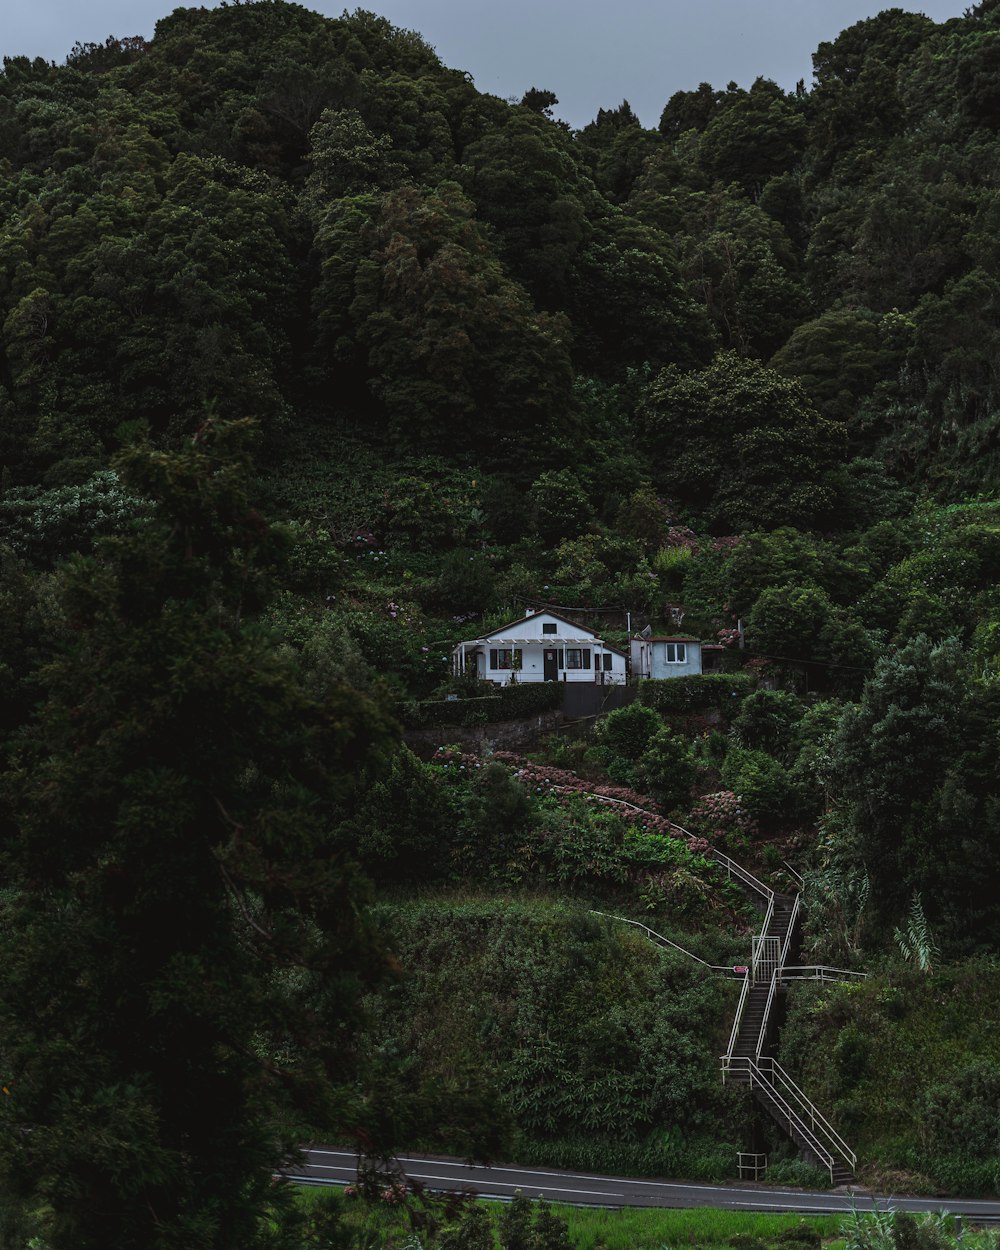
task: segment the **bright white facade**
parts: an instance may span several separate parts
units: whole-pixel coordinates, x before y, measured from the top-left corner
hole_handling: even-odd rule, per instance
[[[659,680],[701,674],[703,670],[701,642],[690,636],[669,636],[633,637],[630,641],[632,675],[634,679],[642,678]]]
[[[481,679],[504,685],[513,679],[520,684],[548,681],[587,682],[594,684],[621,684],[626,680],[626,658],[623,652],[600,639],[595,632],[548,610],[538,610],[479,638],[463,641],[453,650],[453,672],[458,675],[473,671]]]

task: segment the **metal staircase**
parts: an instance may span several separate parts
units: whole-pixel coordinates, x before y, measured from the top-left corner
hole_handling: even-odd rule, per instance
[[[757,1102],[791,1138],[807,1161],[828,1172],[833,1186],[850,1184],[855,1178],[856,1155],[768,1051],[771,1044],[772,1014],[778,992],[792,979],[841,980],[864,976],[853,972],[817,965],[796,968],[788,962],[796,941],[800,906],[800,895],[777,893],[719,850],[711,846],[703,852],[745,891],[764,916],[760,932],[753,940],[751,964],[747,967],[726,1054],[722,1058],[723,1079],[749,1086]],[[610,917],[638,927],[659,944],[673,947],[714,972],[730,971],[709,964],[638,922],[619,917]],[[646,810],[623,800],[594,795],[599,801],[637,812]],[[694,836],[676,823],[672,828],[691,842]],[[801,884],[799,876],[789,867],[790,874]]]
[[[769,1052],[774,1008],[778,991],[794,973],[805,973],[819,978],[836,975],[836,969],[791,969],[788,960],[795,939],[799,912],[799,897],[774,893],[759,936],[754,938],[752,963],[747,970],[728,1047],[722,1061],[723,1079],[749,1086],[757,1102],[791,1138],[807,1161],[829,1173],[833,1186],[853,1182],[857,1161],[854,1153]]]

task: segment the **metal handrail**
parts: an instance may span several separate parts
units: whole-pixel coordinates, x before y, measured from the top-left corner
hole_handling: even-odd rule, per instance
[[[637,927],[645,932],[650,939],[671,947],[710,970],[732,974],[734,970],[733,965],[713,965],[642,923],[628,918],[618,916],[593,909],[589,909],[591,914],[599,916]]]
[[[866,980],[869,974],[853,970],[847,970],[824,965],[797,965],[793,966],[783,966],[780,971],[780,980],[796,979],[800,980],[837,981]]]
[[[864,978],[865,974],[818,965],[789,967],[786,962],[801,904],[800,896],[796,892],[777,962],[772,973],[754,1057],[733,1055],[758,960],[755,956],[745,974],[726,1053],[722,1059],[724,1078],[734,1065],[745,1066],[752,1089],[755,1083],[764,1090],[791,1127],[796,1128],[812,1152],[834,1178],[835,1157],[816,1135],[819,1131],[852,1169],[856,1170],[856,1155],[775,1060],[762,1054],[771,1010],[779,981],[800,974],[818,980]],[[758,951],[763,947],[775,910],[775,892],[719,850],[709,847],[708,852],[729,874],[759,894],[767,903],[757,947]],[[711,964],[640,922],[594,910],[593,914],[631,925],[644,931],[650,939],[673,948],[712,971],[730,971],[729,967]],[[642,813],[646,810],[622,799],[592,795],[596,799]],[[671,827],[690,841],[694,835],[671,821]],[[803,879],[790,865],[784,865],[800,884]],[[800,1108],[797,1112],[782,1090],[793,1098]],[[808,1116],[809,1124],[801,1117]]]
[[[753,1089],[755,1076],[758,1084],[764,1088],[778,1106],[790,1125],[795,1125],[811,1150],[826,1168],[832,1181],[835,1167],[836,1159],[829,1149],[824,1145],[773,1083],[763,1079],[764,1074],[756,1064],[750,1066],[750,1084]]]
[[[743,1013],[748,996],[751,983],[751,976],[749,968],[744,976],[744,981],[734,1018],[734,1022],[725,1056],[723,1056],[723,1075],[727,1071],[733,1056],[733,1052],[738,1035]]]
[[[802,875],[786,861],[782,860],[782,865],[797,884],[801,887],[804,885],[804,879]]]
[[[776,967],[771,978],[754,1056],[755,1061],[759,1061],[764,1048],[769,1022],[770,1013],[776,991],[778,969]]]
[[[784,966],[788,955],[800,908],[800,895],[796,894],[794,896],[792,910],[789,916],[788,923],[778,963],[779,968]]]
[[[750,888],[773,903],[774,891],[725,854],[710,845],[706,853],[722,865],[730,876],[735,877]],[[673,828],[689,840],[694,840],[697,836],[674,822],[670,822]]]
[[[709,847],[706,853],[723,867],[730,877],[734,877],[745,885],[759,894],[773,905],[774,891],[763,883],[725,854],[713,847]],[[694,835],[686,834],[689,838]]]
[[[829,1143],[851,1167],[852,1171],[856,1168],[857,1158],[855,1153],[844,1141],[832,1126],[775,1059],[764,1056],[757,1063],[762,1073],[768,1069],[779,1078],[783,1086],[798,1102],[802,1111],[808,1115],[814,1132],[818,1129],[825,1135]]]
[[[744,1070],[750,1075],[751,1088],[756,1084],[767,1090],[782,1107],[789,1118],[794,1120],[808,1141],[811,1149],[832,1167],[838,1155],[854,1171],[857,1165],[857,1156],[776,1060],[764,1056],[756,1060],[750,1056],[730,1056],[724,1067],[724,1072]],[[796,1112],[791,1105],[786,1094],[791,1096],[799,1106]],[[821,1137],[826,1139],[827,1146],[823,1145]],[[775,1076],[780,1080],[780,1086],[776,1083]]]

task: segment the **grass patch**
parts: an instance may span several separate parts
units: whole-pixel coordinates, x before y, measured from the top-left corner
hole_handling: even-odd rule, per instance
[[[633,1208],[618,1210],[588,1209],[552,1206],[568,1223],[571,1242],[579,1250],[591,1250],[600,1245],[610,1250],[660,1250],[664,1247],[693,1246],[704,1248],[730,1246],[736,1237],[749,1237],[766,1242],[805,1226],[817,1233],[823,1240],[838,1236],[840,1217],[818,1216],[803,1220],[800,1216],[708,1209]]]
[[[632,1208],[616,1210],[577,1207],[552,1204],[550,1209],[566,1222],[573,1250],[662,1250],[666,1247],[696,1246],[704,1250],[748,1243],[747,1238],[763,1243],[789,1238],[795,1230],[808,1229],[826,1243],[839,1237],[842,1220],[840,1216],[814,1216],[806,1218],[790,1214],[774,1214],[708,1209]],[[413,1233],[403,1209],[343,1200],[339,1192],[332,1196],[328,1189],[305,1189],[298,1192],[298,1201],[307,1207],[339,1201],[343,1214],[344,1228],[353,1244],[378,1249],[392,1245],[401,1246]],[[496,1234],[504,1204],[486,1201]]]

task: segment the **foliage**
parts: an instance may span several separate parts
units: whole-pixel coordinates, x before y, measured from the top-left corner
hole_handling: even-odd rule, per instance
[[[733,791],[754,820],[771,822],[793,819],[798,815],[798,796],[786,770],[779,761],[765,751],[733,746],[728,752],[722,766],[722,779],[728,789]]]
[[[894,938],[904,959],[912,963],[919,971],[927,973],[931,971],[934,963],[940,955],[940,950],[927,924],[919,894],[915,893],[911,902],[905,929],[898,928],[894,929]]]
[[[739,705],[735,702],[751,692],[755,684],[753,676],[747,673],[703,674],[657,681],[648,680],[640,683],[638,700],[641,705],[665,715],[680,712],[716,708],[726,715],[733,715]]]
[[[381,922],[395,934],[404,959],[405,977],[378,995],[366,1044],[408,1058],[409,1081],[424,1083],[474,1057],[479,1081],[495,1083],[504,1107],[514,1117],[521,1136],[519,1152],[539,1161],[539,1151],[553,1155],[562,1140],[581,1143],[610,1132],[627,1145],[670,1130],[680,1157],[687,1139],[712,1123],[726,1102],[707,1048],[692,1042],[693,1023],[713,1033],[730,985],[701,976],[691,963],[660,953],[642,937],[573,908],[514,901],[425,901],[380,907]],[[410,1145],[446,1148],[429,1122]],[[466,972],[458,979],[453,974],[457,953]]]
[[[600,720],[595,731],[595,740],[613,755],[630,762],[636,762],[649,745],[653,737],[663,726],[663,721],[656,711],[640,703],[634,703],[625,707],[613,710]]]
[[[298,674],[242,616],[266,593],[265,568],[277,555],[276,536],[246,502],[246,427],[209,424],[183,453],[134,448],[117,466],[127,489],[152,503],[152,519],[136,534],[111,540],[59,570],[48,661],[33,673],[38,700],[8,738],[1,781],[4,877],[1,1042],[10,1093],[0,1108],[0,1169],[9,1206],[46,1209],[45,1238],[53,1246],[258,1244],[257,1219],[277,1201],[266,1174],[282,1162],[306,1123],[337,1124],[360,985],[376,976],[383,961],[362,917],[363,893],[345,853],[340,827],[358,803],[361,771],[377,774],[393,740],[382,710],[354,691],[332,687],[321,702],[305,689]]]
[[[797,726],[803,715],[804,708],[796,697],[785,691],[760,689],[752,692],[742,702],[738,713],[732,722],[731,735],[738,744],[751,750],[763,750],[776,757],[787,756],[793,743]]]
[[[995,1008],[999,982],[995,960],[979,959],[939,967],[929,975],[899,964],[890,971],[874,972],[862,983],[820,986],[799,985],[790,993],[788,1022],[782,1033],[780,1059],[812,1100],[818,1103],[872,1169],[872,1176],[919,1173],[923,1187],[943,1186],[971,1194],[992,1192],[996,1183],[996,1155],[993,1147],[995,1078],[999,1056],[995,1034],[980,1025]]]
[[[429,727],[435,725],[476,725],[539,715],[556,710],[562,705],[563,691],[559,683],[548,682],[544,683],[522,683],[503,686],[489,685],[490,693],[454,700],[428,700],[415,704],[404,704],[398,711],[404,723],[415,728]]]
[[[883,658],[862,691],[859,704],[847,707],[830,745],[830,777],[843,823],[838,837],[844,862],[866,869],[882,920],[900,921],[912,895],[918,892],[931,923],[945,941],[967,941],[970,923],[981,940],[993,931],[993,901],[983,873],[993,873],[994,851],[977,811],[993,811],[994,778],[981,771],[996,747],[993,732],[981,724],[977,707],[983,695],[970,687],[964,657],[955,640],[936,644],[922,635],[897,653]],[[952,864],[965,864],[960,880],[954,877]]]
[[[94,474],[78,485],[67,485],[48,490],[32,487],[14,488],[0,499],[0,523],[3,529],[3,541],[15,552],[39,564],[48,564],[75,551],[89,550],[95,538],[126,530],[144,519],[143,503],[123,490],[114,470],[103,470]]]
[[[9,901],[8,1025],[54,1077],[19,1089],[39,1124],[59,1097],[91,1118],[63,1144],[66,1157],[130,1158],[135,1190],[118,1202],[105,1165],[88,1207],[148,1211],[175,1220],[155,1184],[182,1186],[174,1155],[156,1154],[158,1090],[189,1054],[175,1113],[195,1105],[215,1063],[234,1143],[210,1220],[223,1218],[254,1142],[292,1140],[312,1079],[350,1027],[327,1029],[356,986],[254,964],[256,924],[315,954],[327,930],[301,919],[337,876],[354,892],[348,851],[386,883],[458,871],[607,892],[641,911],[694,914],[717,899],[711,877],[656,806],[681,802],[697,759],[692,830],[737,846],[770,818],[799,824],[816,957],[927,946],[906,910],[917,895],[945,957],[997,946],[1000,582],[1000,324],[996,5],[990,0],[943,24],[895,8],[853,25],[816,49],[814,84],[788,93],[766,79],[675,93],[650,131],[624,100],[575,133],[552,118],[553,92],[533,86],[517,104],[482,93],[419,37],[363,10],[334,19],[276,0],[175,10],[153,35],[75,46],[62,66],[12,55],[0,75],[0,325],[0,705]],[[588,748],[599,795],[562,771],[517,763],[520,779],[457,762],[441,781],[397,748],[377,695],[383,684],[408,723],[539,715],[561,692],[527,684],[437,704],[453,640],[540,600],[623,612],[641,629],[682,610],[691,633],[731,644],[724,661],[749,671],[644,684],[633,719],[651,731]],[[152,935],[130,898],[173,920],[208,895],[189,884],[198,848],[233,845],[235,892],[200,916],[238,972],[217,991],[234,1043],[209,1056],[193,921],[188,964],[124,966]],[[717,1174],[719,1146],[639,1134],[623,1145],[593,1124],[548,1156]],[[147,1081],[135,1064],[157,1044],[139,1027],[133,1052],[90,1043],[104,1011],[172,1011],[187,992],[196,1022]],[[928,1167],[943,1184],[997,1185],[991,1164],[937,1135]],[[475,1138],[458,1068],[429,1095],[461,1148]],[[862,1027],[844,1039],[833,1064],[846,1086],[870,1063]],[[70,1090],[58,1049],[79,997],[79,1083]],[[216,455],[227,420],[257,419],[229,470]],[[347,962],[379,963],[340,908]],[[807,708],[755,681],[809,684]],[[251,1071],[261,1120],[238,1137]],[[54,1004],[44,1021],[23,1006],[30,986]],[[70,1181],[28,1219],[68,1208]],[[220,834],[208,794],[242,825]],[[333,1119],[334,1099],[320,1079],[315,1114]],[[393,1068],[385,1088],[405,1102],[406,1072]],[[11,1157],[32,1154],[32,1138],[9,1134]],[[892,1158],[911,1172],[920,1152],[912,1143]],[[187,1246],[210,1237],[201,1224],[176,1233]],[[597,799],[633,804],[625,821]]]
[[[701,511],[716,533],[755,526],[770,529],[784,525],[813,526],[829,514],[835,500],[830,475],[843,450],[842,430],[815,411],[802,388],[769,369],[725,352],[699,373],[683,374],[673,367],[662,371],[645,392],[641,412],[643,434],[655,468],[657,482],[666,493]]]
[[[686,804],[694,781],[694,768],[688,745],[672,732],[669,727],[663,726],[650,739],[636,762],[635,770],[636,784],[645,793],[650,795],[663,810],[669,811]]]

